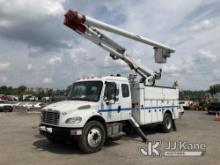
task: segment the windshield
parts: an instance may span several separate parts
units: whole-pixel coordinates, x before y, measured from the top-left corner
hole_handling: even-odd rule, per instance
[[[103,83],[100,81],[86,81],[82,82],[77,82],[73,84],[68,96],[69,99],[73,100],[77,100],[92,101],[98,101],[100,97],[100,93],[101,93]]]

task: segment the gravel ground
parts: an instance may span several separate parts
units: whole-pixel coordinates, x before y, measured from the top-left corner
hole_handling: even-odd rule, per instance
[[[152,164],[156,165],[169,164],[169,165],[176,164],[180,165],[183,164],[190,164],[197,165],[206,164],[220,165],[220,122],[213,121],[214,116],[207,115],[206,112],[186,111],[182,119],[178,120],[176,123],[178,130],[167,134],[161,133],[153,129],[144,129],[145,133],[150,141],[157,140],[161,140],[162,142],[161,150],[164,151],[165,145],[166,147],[169,141],[186,141],[189,143],[205,143],[207,148],[204,156],[198,157],[151,157],[142,155],[138,150],[139,147],[143,147],[146,145],[136,136],[126,136],[116,141],[108,142],[100,152],[87,155],[81,153],[76,146],[76,144],[52,144],[43,137],[38,134],[39,113],[21,113],[17,112],[7,113],[0,113],[0,165],[45,165],[43,164],[52,165],[69,165],[78,164],[82,165],[87,164],[91,165],[95,164],[97,165],[120,164],[136,164],[140,165],[145,164]]]

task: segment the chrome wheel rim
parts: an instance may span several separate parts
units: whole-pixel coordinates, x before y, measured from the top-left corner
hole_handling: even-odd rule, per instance
[[[95,147],[99,146],[100,142],[101,144],[102,139],[101,130],[98,128],[92,128],[89,132],[87,137],[88,143],[90,146],[94,148]]]

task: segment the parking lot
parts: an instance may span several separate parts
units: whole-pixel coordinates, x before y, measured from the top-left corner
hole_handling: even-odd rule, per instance
[[[0,113],[0,165],[40,165],[45,164],[58,165],[81,164],[79,165],[88,164],[105,164],[150,164],[194,164],[219,164],[220,160],[220,122],[213,121],[214,116],[207,115],[206,112],[186,111],[184,116],[182,119],[177,121],[177,132],[172,132],[168,134],[159,133],[157,130],[146,128],[145,133],[150,141],[155,140],[162,140],[164,146],[167,141],[186,141],[190,143],[206,143],[207,148],[204,156],[200,157],[153,157],[145,156],[139,153],[138,148],[146,145],[142,142],[140,138],[134,135],[131,137],[126,136],[119,140],[113,142],[109,141],[101,151],[97,153],[87,155],[83,154],[77,149],[76,144],[53,144],[49,142],[43,137],[39,135],[37,126],[39,122],[39,113],[11,112],[13,113]],[[163,150],[163,144],[161,149]]]

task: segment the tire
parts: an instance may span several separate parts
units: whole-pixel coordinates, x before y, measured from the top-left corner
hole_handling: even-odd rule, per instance
[[[106,131],[104,127],[100,122],[96,121],[89,121],[85,126],[82,133],[81,137],[79,139],[78,144],[81,151],[85,153],[93,153],[101,150],[105,142],[106,138]]]
[[[11,107],[9,108],[5,107],[7,108],[3,108],[3,112],[12,112],[13,110],[13,108]]]
[[[165,113],[163,119],[163,123],[162,121],[161,128],[162,132],[167,133],[169,133],[172,129],[173,125],[172,122],[172,118],[171,114],[167,113]]]
[[[55,138],[49,137],[48,136],[46,137],[49,142],[50,140],[50,142],[55,144],[56,143],[58,142]]]
[[[64,144],[65,142],[65,140],[63,139],[58,139],[54,137],[50,137],[48,136],[46,137],[48,141],[54,144]]]
[[[9,111],[9,112],[13,112],[13,108],[12,107]]]

